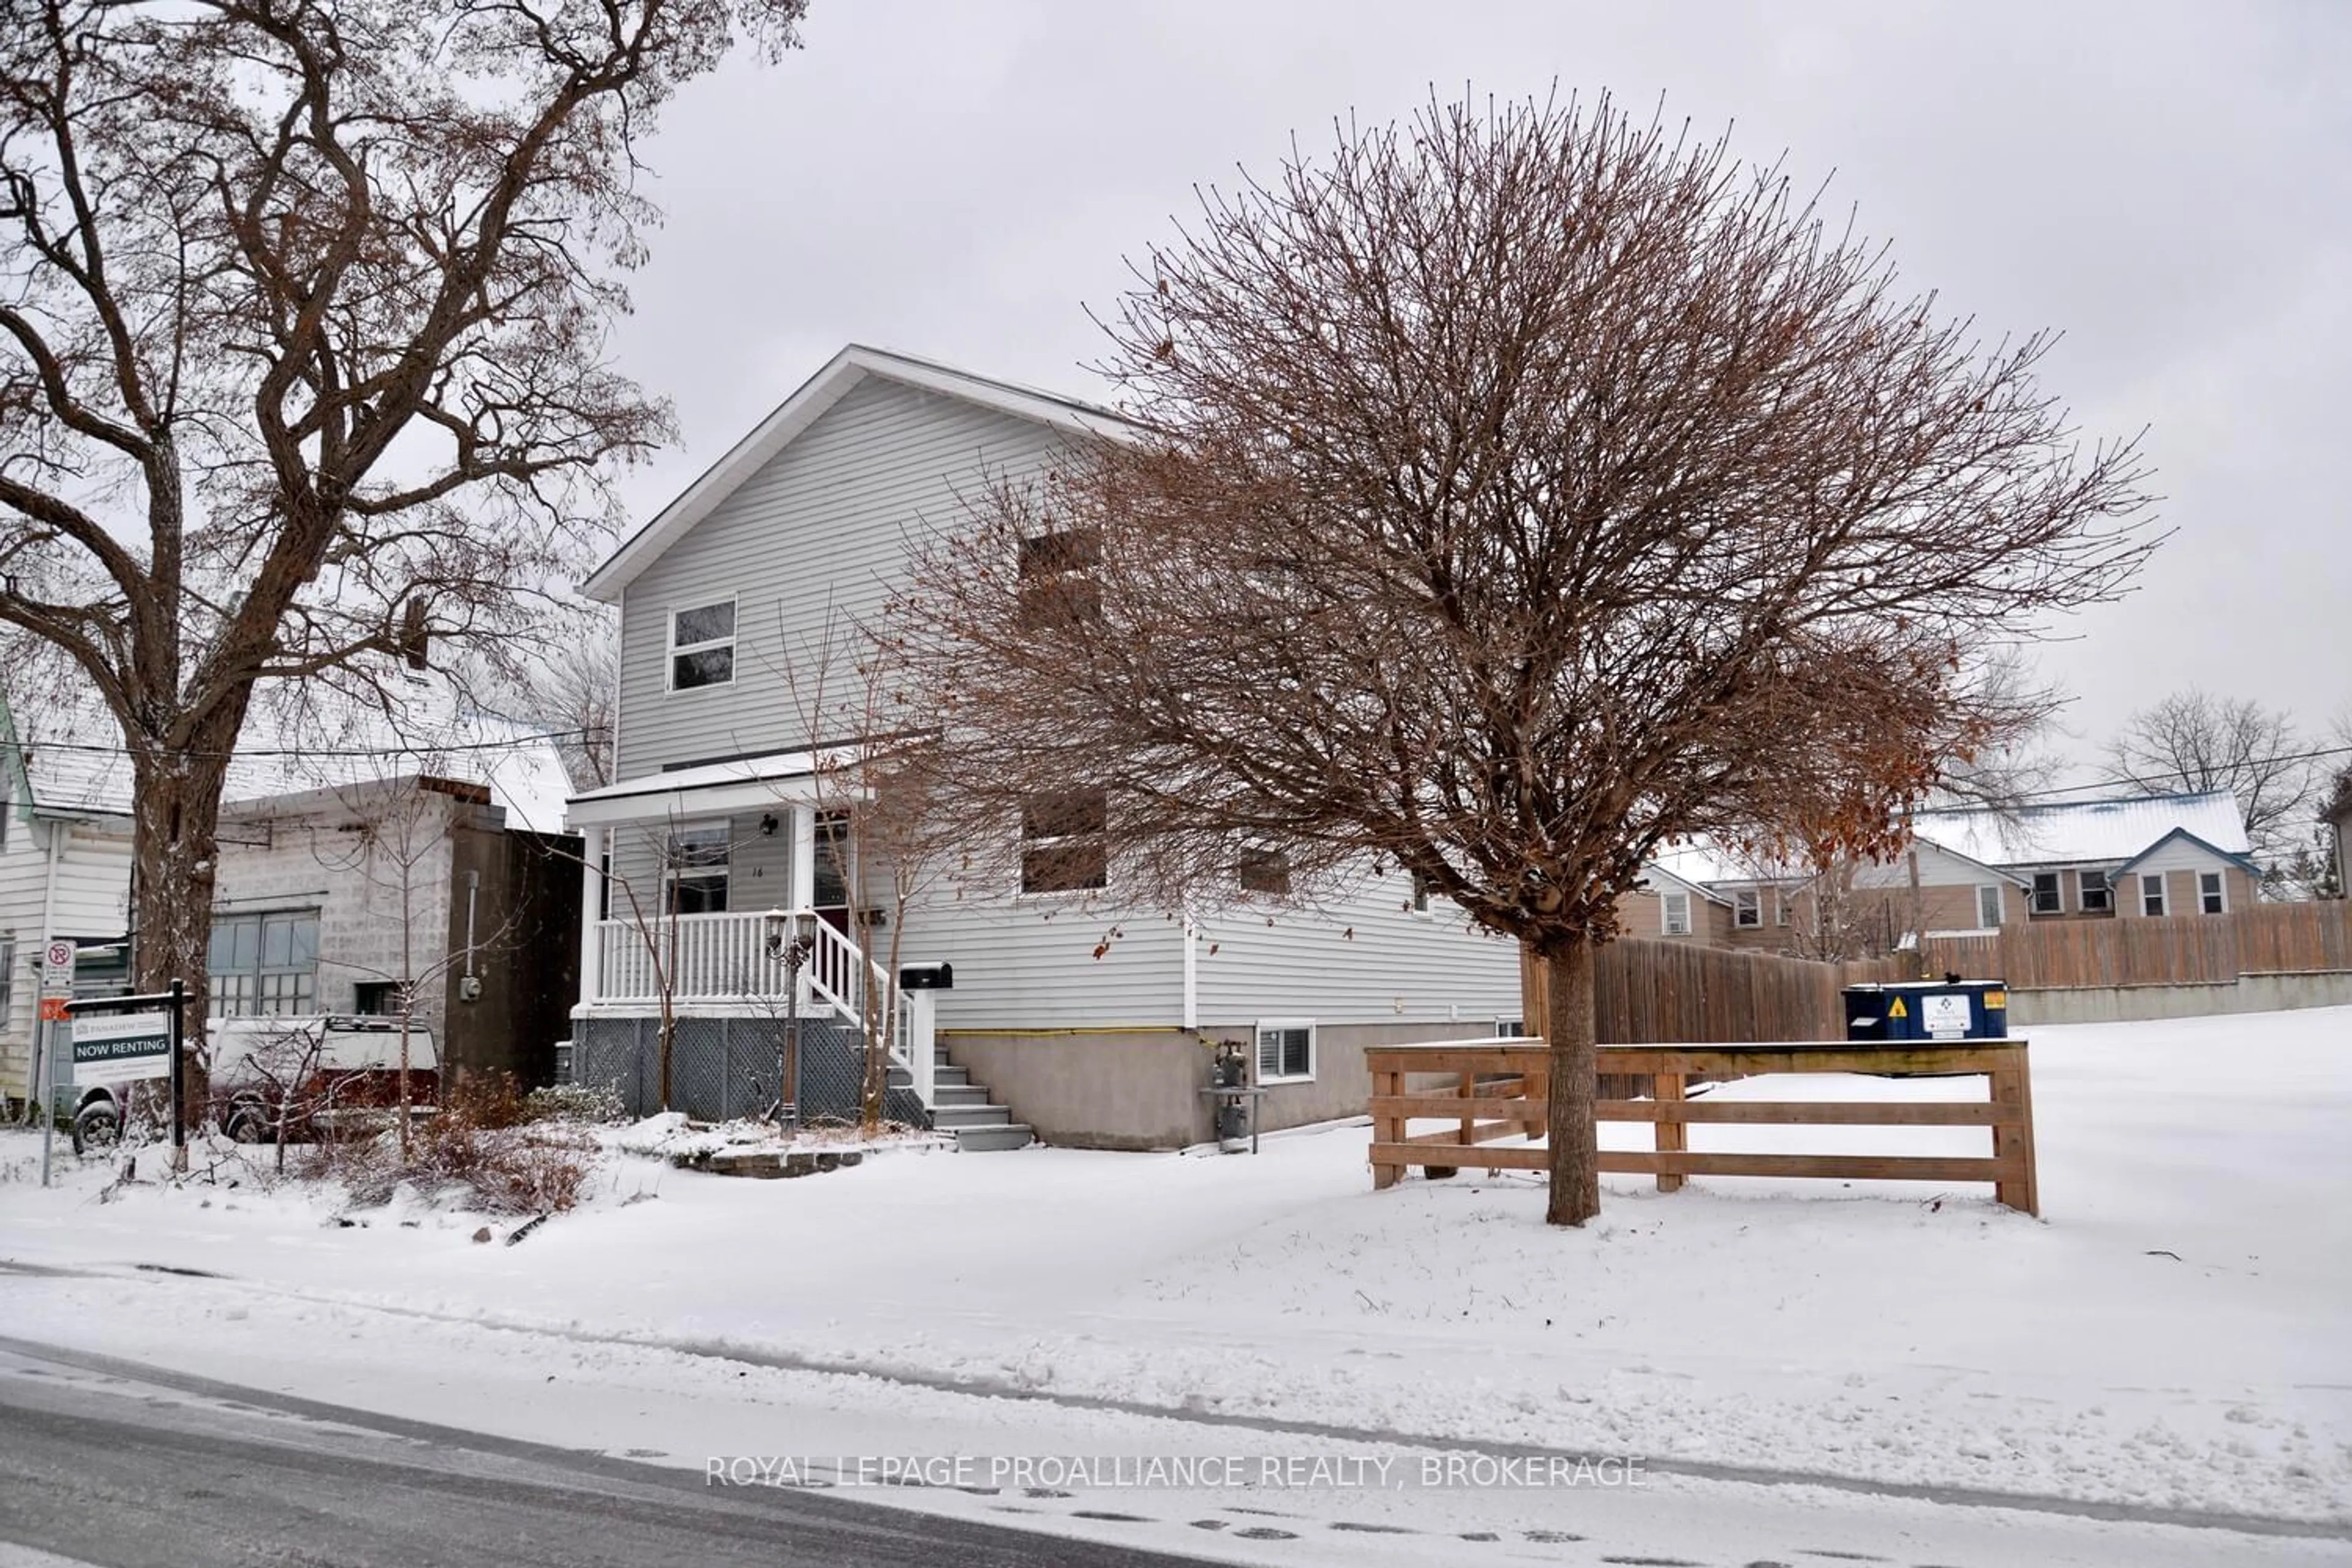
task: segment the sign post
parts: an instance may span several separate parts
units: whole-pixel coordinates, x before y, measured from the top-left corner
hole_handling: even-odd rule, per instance
[[[184,1172],[187,1163],[184,1113],[184,982],[175,979],[164,993],[66,1001],[61,1009],[69,1020],[68,1056],[76,1086],[121,1085],[165,1076],[169,1081],[173,1172]],[[48,1184],[54,1113],[44,1119],[44,1185]],[[53,1073],[57,1053],[54,1030],[48,1053]]]

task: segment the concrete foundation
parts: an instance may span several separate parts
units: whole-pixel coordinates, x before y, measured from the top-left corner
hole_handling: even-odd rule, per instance
[[[2352,971],[2319,971],[2304,973],[2242,975],[2233,983],[2168,984],[2058,989],[2010,990],[2010,1024],[2013,1030],[2037,1026],[2150,1020],[2352,1005]]]
[[[1065,1146],[1127,1150],[1171,1150],[1207,1142],[1213,1137],[1211,1100],[1200,1092],[1208,1084],[1214,1046],[1224,1038],[1253,1042],[1254,1024],[1239,1024],[1189,1031],[1174,1027],[1098,1030],[941,1031],[940,1038],[951,1062],[967,1068],[1043,1141]],[[1460,1022],[1386,1024],[1321,1024],[1317,1028],[1315,1077],[1311,1082],[1271,1085],[1259,1103],[1260,1130],[1265,1131],[1365,1113],[1370,1083],[1362,1053],[1365,1046],[1456,1038],[1466,1033]]]

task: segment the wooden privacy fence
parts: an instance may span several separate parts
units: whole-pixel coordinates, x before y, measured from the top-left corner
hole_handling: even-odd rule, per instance
[[[1601,1173],[1654,1174],[1660,1191],[1677,1191],[1689,1175],[1713,1175],[1993,1183],[1998,1202],[2030,1214],[2039,1214],[2026,1040],[2013,1038],[1928,1045],[1830,1042],[1605,1046],[1598,1049],[1604,1085],[1637,1078],[1650,1082],[1650,1099],[1608,1098],[1597,1102],[1598,1121],[1652,1123],[1654,1147],[1650,1152],[1601,1150]],[[1410,1166],[1441,1178],[1465,1167],[1548,1169],[1549,1150],[1540,1144],[1492,1147],[1498,1140],[1545,1137],[1549,1048],[1540,1040],[1466,1040],[1367,1047],[1374,1133],[1370,1156],[1376,1190],[1394,1184]],[[1989,1128],[1992,1152],[1986,1157],[1901,1156],[1693,1152],[1686,1147],[1691,1124],[1972,1126]],[[1985,1101],[1765,1101],[1685,1098],[1690,1079],[1839,1072],[1990,1076],[1991,1096]],[[1442,1130],[1414,1133],[1413,1121],[1446,1121]]]
[[[2259,905],[2218,915],[2054,921],[2005,927],[1995,936],[1927,938],[1923,963],[1929,973],[2002,979],[2013,989],[2074,988],[2142,984],[2231,984],[2245,973],[2298,973],[2352,969],[2352,901],[2317,901]]]
[[[1636,938],[1612,942],[1594,952],[1595,1037],[1604,1044],[1826,1039],[1843,1034],[1845,1026],[1840,993],[1849,985],[1919,978],[1916,963],[1907,958],[1832,963],[1709,946],[1700,942]],[[1523,1032],[1530,1037],[1548,1037],[1546,964],[1522,952]]]

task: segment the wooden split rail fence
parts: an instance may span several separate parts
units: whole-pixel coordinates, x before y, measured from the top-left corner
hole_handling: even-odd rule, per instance
[[[2030,1214],[2039,1214],[2026,1040],[1873,1045],[1846,1042],[1610,1046],[1598,1047],[1602,1079],[1640,1079],[1654,1087],[1650,1099],[1606,1099],[1596,1103],[1599,1121],[1648,1122],[1655,1129],[1653,1152],[1600,1151],[1602,1173],[1653,1174],[1661,1191],[1677,1191],[1688,1176],[1757,1176],[1992,1183],[1998,1202]],[[1376,1189],[1393,1185],[1411,1166],[1442,1178],[1463,1167],[1547,1169],[1549,1152],[1540,1144],[1493,1147],[1499,1140],[1545,1137],[1549,1048],[1539,1039],[1450,1041],[1367,1048],[1374,1134],[1370,1155]],[[1988,1157],[1901,1156],[1693,1152],[1686,1145],[1691,1124],[1975,1126],[1989,1129],[1992,1151]],[[1757,1100],[1685,1097],[1688,1079],[1816,1073],[1989,1076],[1991,1093],[1987,1100],[1892,1101]],[[1452,1126],[1414,1134],[1410,1122],[1444,1121]]]

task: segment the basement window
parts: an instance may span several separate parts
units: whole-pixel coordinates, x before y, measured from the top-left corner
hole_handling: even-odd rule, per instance
[[[731,599],[673,612],[669,630],[669,684],[672,691],[732,684],[737,612],[736,601]]]
[[[1311,1019],[1260,1021],[1256,1026],[1257,1056],[1257,1079],[1260,1085],[1312,1081],[1315,1072],[1315,1025]]]

